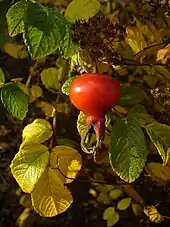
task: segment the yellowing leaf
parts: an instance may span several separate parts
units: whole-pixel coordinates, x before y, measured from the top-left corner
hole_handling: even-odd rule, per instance
[[[35,185],[47,166],[49,158],[49,152],[48,147],[45,146],[40,144],[33,144],[35,145],[27,146],[25,147],[18,152],[13,159],[10,167],[13,175],[20,186],[24,192],[30,193],[34,189]]]
[[[27,95],[29,94],[29,90],[27,86],[26,88],[26,85],[20,82],[17,82],[18,87]]]
[[[29,90],[29,103],[31,103],[38,99],[38,98],[42,96],[43,91],[42,91],[41,87],[40,87],[37,85],[33,85]]]
[[[125,198],[119,201],[118,205],[117,203],[117,208],[120,210],[125,210],[130,206],[132,199],[128,197],[129,198]]]
[[[11,56],[17,59],[24,59],[29,57],[28,53],[26,49],[26,47],[27,46],[18,44],[10,43],[5,43],[3,47],[5,52],[9,54]]]
[[[68,208],[71,204],[73,200],[72,196],[69,190],[63,184],[63,182],[58,173],[58,170],[49,168],[46,168],[44,172],[41,177],[37,183],[35,188],[33,192],[31,193],[32,203],[35,210],[38,213],[42,216],[47,217],[52,217],[57,215],[67,210]]]
[[[4,86],[3,85],[5,84],[5,76],[3,71],[0,67],[0,88]]]
[[[46,115],[44,116],[51,117],[55,116],[55,110],[54,106],[47,102],[43,101],[40,101],[36,103],[36,106],[42,109],[42,112]]]
[[[123,193],[121,189],[113,189],[115,190],[111,190],[109,194],[110,198],[113,199],[117,199],[123,195]]]
[[[98,197],[97,200],[97,201],[106,205],[110,204],[110,199],[108,195],[106,193],[102,192],[101,192]]]
[[[32,122],[32,123],[27,125],[24,129],[22,133],[23,144],[20,146],[24,145],[40,143],[42,143],[49,139],[52,135],[53,133],[52,128],[49,122],[43,119],[37,119]]]
[[[56,68],[52,67],[50,68],[44,69],[41,73],[41,78],[42,82],[46,87],[46,88],[50,89],[50,88],[55,90],[59,90],[61,86],[61,85],[59,81],[59,74],[60,74],[58,70]]]
[[[144,213],[149,217],[150,221],[157,223],[162,223],[160,222],[164,221],[164,219],[157,210],[155,206],[148,206],[144,207]]]
[[[110,227],[115,225],[119,220],[119,215],[116,211],[111,217],[110,216],[108,220],[107,218],[107,227]]]
[[[157,56],[157,61],[161,61],[164,65],[170,57],[170,42],[168,45],[158,51]]]
[[[60,175],[64,183],[69,183],[73,181],[80,170],[81,168],[82,162],[82,158],[78,151],[73,148],[66,146],[56,146],[52,151],[51,155],[50,156],[50,164],[52,168],[60,168],[58,169],[62,172],[61,173]],[[72,179],[69,179],[70,178]]]
[[[163,161],[163,165],[166,165],[169,158],[169,155],[170,149],[167,148],[170,148],[170,126],[164,124],[156,123],[152,123],[154,124],[150,124],[145,127],[146,131],[148,134],[150,138],[156,147]]]
[[[143,210],[141,206],[135,203],[132,203],[132,208],[133,212],[136,217],[141,217],[143,213]]]
[[[115,208],[113,207],[109,207],[106,209],[105,210],[103,214],[103,219],[106,220],[110,218],[108,217],[112,217],[115,212]]]
[[[80,19],[88,20],[89,18],[95,16],[93,15],[97,14],[100,9],[100,4],[98,0],[73,0],[68,6],[65,12],[65,17],[72,22],[73,22]]]
[[[126,28],[126,30],[125,41],[130,45],[132,49],[135,54],[142,50],[146,47],[147,47],[147,45],[143,36],[140,30],[141,29],[136,26],[131,26],[130,28],[130,26]]]
[[[146,171],[153,180],[163,185],[165,185],[169,183],[170,181],[170,167],[168,166],[164,166],[160,163],[157,163],[151,162],[147,164],[145,168]]]

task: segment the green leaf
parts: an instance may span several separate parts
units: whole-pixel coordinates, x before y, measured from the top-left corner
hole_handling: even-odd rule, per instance
[[[154,123],[149,125],[148,125],[145,127],[146,131],[148,134],[150,138],[156,147],[163,161],[163,165],[166,165],[169,158],[170,149],[170,126],[163,124],[158,123]]]
[[[11,6],[6,15],[8,27],[9,35],[13,37],[20,33],[23,33],[24,31],[24,16],[29,4],[29,2],[25,0],[22,0],[18,2]]]
[[[16,118],[20,120],[23,120],[25,117],[27,113],[28,109],[28,104],[27,99],[24,93],[16,84],[12,83],[7,83],[9,84],[4,85],[1,90],[1,100],[3,104],[9,113],[10,113]]]
[[[155,123],[157,122],[152,116],[148,114],[145,108],[141,105],[137,105],[133,107],[129,110],[128,115],[128,117],[134,118],[138,121],[141,126],[143,126],[150,123]]]
[[[61,56],[65,59],[67,59],[71,57],[78,51],[79,47],[78,45],[73,42],[71,35],[70,27],[68,26],[66,26],[65,32],[64,39],[61,44],[59,49],[60,51]]]
[[[117,203],[117,208],[120,210],[125,210],[130,206],[132,199],[128,197],[129,198],[125,198],[119,201],[118,205]]]
[[[108,219],[107,220],[107,227],[110,227],[115,225],[119,220],[119,214],[120,213],[116,212],[112,215],[114,216],[112,216]]]
[[[109,207],[105,209],[103,215],[103,219],[106,220],[113,216],[113,215],[115,212],[115,208],[113,207]]]
[[[141,89],[136,86],[124,85],[122,85],[121,88],[121,95],[120,99],[118,103],[118,105],[122,105],[124,106],[129,105],[133,105],[137,104],[141,102],[145,99],[145,94]]]
[[[6,13],[8,8],[8,4],[10,4],[6,1],[0,1],[0,18],[1,16],[0,23],[0,47],[4,42],[5,38],[5,34],[6,20]]]
[[[41,176],[45,169],[48,163],[49,157],[49,152],[48,147],[45,146],[40,144],[33,144],[35,145],[27,146],[25,147],[18,152],[13,159],[10,167],[13,175],[23,191],[27,193],[28,193],[32,192],[38,180]]]
[[[72,82],[75,78],[76,77],[71,77],[66,81],[65,82],[62,87],[61,89],[62,93],[67,94],[65,95],[69,95],[69,89]]]
[[[120,189],[114,189],[110,191],[109,194],[110,198],[115,200],[122,196],[123,194],[122,190]]]
[[[89,18],[94,16],[99,12],[100,8],[100,4],[98,0],[73,0],[68,6],[65,12],[65,17],[72,22],[76,22],[74,21],[81,19],[88,20]]]
[[[65,31],[67,22],[66,21],[64,17],[56,10],[58,9],[51,8],[47,8],[37,3],[31,3],[28,7],[27,12],[25,16],[25,21],[24,40],[33,59],[34,58],[40,58],[48,55],[53,53],[59,48],[61,43],[64,38]]]
[[[1,68],[0,69],[0,88],[4,86],[5,82],[5,76]]]
[[[118,175],[122,179],[125,181],[130,183],[136,180],[139,176],[143,169],[144,168],[148,152],[147,149],[145,137],[143,132],[140,126],[136,120],[135,119],[127,118],[123,118],[125,119],[120,119],[116,121],[116,122],[113,126],[111,137],[111,141],[109,149],[109,157],[111,165],[113,169]]]

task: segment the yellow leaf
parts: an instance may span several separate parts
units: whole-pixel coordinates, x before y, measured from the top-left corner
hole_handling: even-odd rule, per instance
[[[97,197],[97,193],[96,190],[95,190],[92,188],[89,189],[89,194],[93,196],[93,197]]]
[[[37,85],[33,85],[29,90],[29,103],[31,103],[38,99],[38,98],[42,96],[43,91],[42,91],[41,87],[40,87]]]
[[[40,144],[33,144],[35,145],[27,146],[22,149],[17,153],[12,161],[11,166],[11,171],[16,180],[24,192],[30,193],[34,189],[35,185],[47,166],[49,158],[49,152],[48,147],[45,146]]]
[[[125,210],[130,206],[132,199],[130,197],[126,197],[128,198],[125,198],[119,201],[118,205],[117,203],[117,208],[120,210]]]
[[[43,101],[40,101],[36,103],[36,105],[37,107],[42,109],[42,112],[46,115],[44,116],[50,117],[54,117],[55,115],[55,110],[54,106],[47,102]]]
[[[143,36],[140,30],[141,29],[136,26],[130,26],[126,28],[126,30],[125,41],[130,45],[132,49],[135,54],[142,50],[146,47],[147,47],[147,45]]]
[[[162,223],[160,222],[164,221],[164,219],[161,215],[157,210],[155,206],[146,206],[145,208],[144,206],[144,211],[145,215],[147,215],[149,217],[150,221],[157,223]]]
[[[119,215],[116,211],[111,217],[110,216],[108,220],[107,218],[107,227],[110,227],[115,225],[119,220]]]
[[[161,61],[164,65],[170,57],[170,42],[168,45],[158,51],[157,56],[157,61]]]
[[[72,196],[70,192],[64,184],[58,173],[60,172],[56,169],[46,168],[44,172],[41,177],[37,183],[35,188],[33,192],[31,193],[32,203],[35,210],[38,213],[42,216],[47,217],[52,217],[57,215],[67,210],[68,208],[71,204],[73,200]]]
[[[59,103],[55,105],[57,112],[67,114],[65,115],[69,115],[70,111],[70,105],[67,104],[69,103],[63,102],[65,103],[62,102],[60,103]]]
[[[53,133],[52,128],[49,122],[43,119],[37,119],[32,122],[32,123],[27,125],[24,129],[22,133],[23,144],[21,144],[21,147],[25,146],[23,145],[33,144],[42,143],[49,139],[51,137]]]
[[[109,207],[105,209],[103,215],[103,219],[106,220],[113,216],[113,215],[115,212],[115,208],[113,207]]]
[[[164,166],[160,163],[157,163],[151,162],[147,164],[145,168],[146,171],[153,180],[163,185],[165,185],[169,183],[170,181],[170,167],[168,166]]]
[[[115,190],[111,190],[109,194],[110,198],[113,199],[117,199],[122,196],[123,196],[123,193],[121,189],[113,189]]]
[[[27,95],[29,94],[29,90],[26,86],[26,85],[20,82],[17,82],[18,87]]]
[[[5,52],[7,53],[11,56],[17,59],[24,59],[29,57],[28,53],[26,49],[26,47],[27,46],[18,44],[10,43],[6,42],[3,47]]]
[[[50,88],[55,90],[59,90],[61,86],[59,79],[60,74],[59,70],[61,70],[61,69],[60,67],[57,71],[57,69],[53,67],[45,69],[41,72],[41,78],[42,82],[46,87],[46,88],[50,89]]]
[[[59,168],[60,172],[61,170],[60,176],[62,179],[64,183],[69,183],[73,181],[80,170],[82,165],[82,158],[78,151],[73,148],[66,146],[56,146],[52,151],[50,157],[50,166],[53,168]]]

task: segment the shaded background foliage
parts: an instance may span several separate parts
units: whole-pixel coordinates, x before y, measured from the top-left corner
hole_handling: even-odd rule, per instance
[[[78,112],[70,103],[68,98],[58,90],[68,77],[92,70],[93,58],[96,62],[99,72],[116,76],[121,82],[138,85],[147,95],[145,100],[141,100],[148,113],[161,123],[170,125],[169,106],[169,41],[170,34],[169,1],[149,0],[140,1],[101,1],[101,11],[87,21],[81,20],[75,22],[71,29],[71,36],[74,42],[80,45],[82,49],[80,58],[71,61],[59,59],[59,53],[52,54],[36,62],[30,58],[20,34],[12,38],[8,36],[5,16],[8,8],[15,2],[0,1],[0,42],[1,46],[0,57],[0,66],[5,74],[6,82],[14,81],[24,91],[26,83],[26,88],[36,85],[29,95],[29,106],[28,113],[24,121],[19,122],[9,115],[1,103],[0,130],[1,146],[0,155],[0,184],[0,199],[1,203],[0,218],[0,226],[76,226],[80,225],[87,226],[106,226],[106,221],[103,220],[103,213],[108,206],[116,206],[119,199],[113,200],[109,199],[107,185],[115,185],[116,188],[125,192],[124,196],[132,197],[133,201],[142,204],[144,200],[147,205],[156,205],[160,213],[165,216],[170,216],[169,202],[169,168],[160,178],[158,166],[152,168],[148,165],[140,177],[127,190],[124,183],[112,173],[111,169],[106,163],[108,146],[107,137],[98,160],[99,164],[93,162],[92,158],[84,157],[84,164],[82,172],[76,181],[69,185],[75,203],[64,213],[50,219],[41,217],[33,211],[30,201],[30,197],[22,192],[11,175],[9,164],[19,148],[21,140],[21,133],[24,127],[36,118],[48,118],[52,124],[51,118],[53,109],[47,113],[47,109],[50,110],[52,103],[55,108],[57,129],[55,133],[57,145],[63,144],[72,146],[79,150],[80,139],[79,134],[81,130],[82,123],[76,128]],[[120,212],[120,219],[116,226],[154,226],[159,224],[149,222],[147,216],[135,217],[132,208]],[[43,80],[41,75],[44,70],[56,66],[56,60],[58,69],[65,68],[60,74],[59,84],[52,87]],[[65,0],[54,1],[42,0],[38,3],[57,8],[63,15],[70,1]],[[129,109],[126,105],[129,100],[125,100],[125,105],[116,106],[114,120],[119,116],[126,116]],[[150,153],[148,158],[148,162],[161,162],[161,158],[156,154],[154,145],[150,141],[149,146]],[[166,219],[159,226],[168,226],[170,222]],[[68,62],[72,66],[71,70],[62,66]],[[132,100],[132,106],[137,98],[136,92]],[[95,181],[104,183],[93,184]]]

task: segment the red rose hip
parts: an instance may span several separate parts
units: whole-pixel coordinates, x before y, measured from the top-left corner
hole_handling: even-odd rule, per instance
[[[85,74],[75,78],[72,83],[70,87],[69,95],[71,102],[76,108],[80,110],[86,115],[87,119],[87,130],[86,135],[93,125],[97,138],[97,147],[102,140],[103,140],[105,128],[105,115],[109,109],[111,109],[117,102],[120,96],[120,85],[118,81],[111,77],[107,75],[99,74]],[[84,146],[84,141],[82,141],[82,149],[87,153],[93,153],[94,151],[87,152]],[[86,140],[83,137],[82,140]]]

